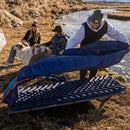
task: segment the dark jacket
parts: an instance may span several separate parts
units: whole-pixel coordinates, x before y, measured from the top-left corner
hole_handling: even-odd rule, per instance
[[[95,32],[96,31],[91,30],[87,24],[87,22],[83,23],[85,30],[85,37],[83,41],[81,42],[81,46],[87,45],[91,43],[95,42],[101,39],[103,36],[104,35],[107,33],[107,27],[108,29],[107,24],[107,23],[108,22],[104,21],[104,25],[103,26],[99,31]]]
[[[62,36],[58,36],[57,34],[55,35],[54,35],[50,41],[42,44],[44,44],[44,45],[48,47],[52,50],[52,54],[60,54],[58,53],[65,49],[67,44],[69,40],[69,37],[65,34],[60,35]]]
[[[31,32],[31,30],[28,30],[25,35],[23,39],[21,40],[26,40],[30,42],[31,45],[29,46],[33,46],[35,44],[40,44],[41,38],[41,36],[39,32],[38,31],[37,38],[35,40],[34,34],[33,32],[31,37],[30,38]]]

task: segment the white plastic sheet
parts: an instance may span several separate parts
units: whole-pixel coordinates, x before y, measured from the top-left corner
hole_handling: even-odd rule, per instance
[[[7,43],[5,38],[4,35],[4,34],[0,28],[0,54],[3,48],[4,48]]]

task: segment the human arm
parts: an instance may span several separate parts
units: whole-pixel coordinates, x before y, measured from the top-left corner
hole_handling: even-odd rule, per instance
[[[41,44],[43,45],[47,47],[48,47],[52,44],[52,40],[54,36],[53,36],[51,40],[47,42]]]
[[[51,44],[51,41],[47,42],[41,44],[44,45],[47,47]]]
[[[50,55],[52,54],[52,51],[49,47],[45,49],[47,49],[47,54]]]
[[[26,45],[26,41],[30,46],[30,42],[27,41],[30,34],[30,30],[28,30],[25,34],[25,35],[21,41],[23,45]]]
[[[56,34],[52,41],[52,44],[48,47],[52,50],[52,54],[58,54],[63,50],[65,49],[67,44],[69,40],[65,35],[60,36],[56,36]]]
[[[71,38],[66,48],[67,49],[73,48],[74,47],[81,43],[85,36],[85,29],[83,25],[82,25],[78,31],[72,39]]]
[[[123,33],[119,31],[109,23],[108,22],[108,26],[107,33],[106,34],[111,38],[121,42],[128,43],[128,39],[127,38]]]

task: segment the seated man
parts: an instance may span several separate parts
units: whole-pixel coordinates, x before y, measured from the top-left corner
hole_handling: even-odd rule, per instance
[[[35,44],[40,44],[41,37],[40,33],[38,29],[38,24],[35,20],[32,25],[31,29],[29,29],[26,33],[24,37],[21,41],[24,46],[33,46]],[[7,61],[3,66],[3,67],[7,67],[13,63],[14,62],[14,58],[16,55],[16,50],[14,48],[15,45],[13,45],[11,49],[10,54]]]
[[[69,40],[69,36],[67,36],[67,35],[63,33],[63,29],[61,25],[57,25],[52,31],[56,33],[55,34],[50,41],[46,42],[47,43],[42,43],[43,46],[44,44],[47,48],[47,55],[46,55],[42,53],[37,54],[34,56],[32,58],[30,62],[31,63],[48,55],[56,55],[60,54],[61,51],[65,49],[67,44]]]
[[[65,49],[67,44],[69,40],[69,37],[65,34],[63,33],[63,29],[61,25],[57,25],[52,31],[56,33],[55,34],[49,42],[43,43],[47,48],[48,46],[48,54],[58,54],[63,50]]]

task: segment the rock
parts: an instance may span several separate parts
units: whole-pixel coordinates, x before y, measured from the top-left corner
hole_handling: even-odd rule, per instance
[[[0,26],[9,27],[14,26],[12,27],[17,27],[23,24],[23,21],[19,18],[13,15],[6,11],[0,10]]]
[[[8,8],[7,7],[5,0],[0,0],[0,9]]]
[[[15,9],[10,12],[10,13],[15,16],[19,18],[22,18],[23,14],[22,16],[22,13],[20,9],[18,10],[19,9]]]
[[[87,7],[84,7],[83,10],[86,11],[87,11]]]
[[[40,17],[40,13],[34,10],[29,10],[29,14],[32,18],[36,19],[34,18],[39,18]]]

